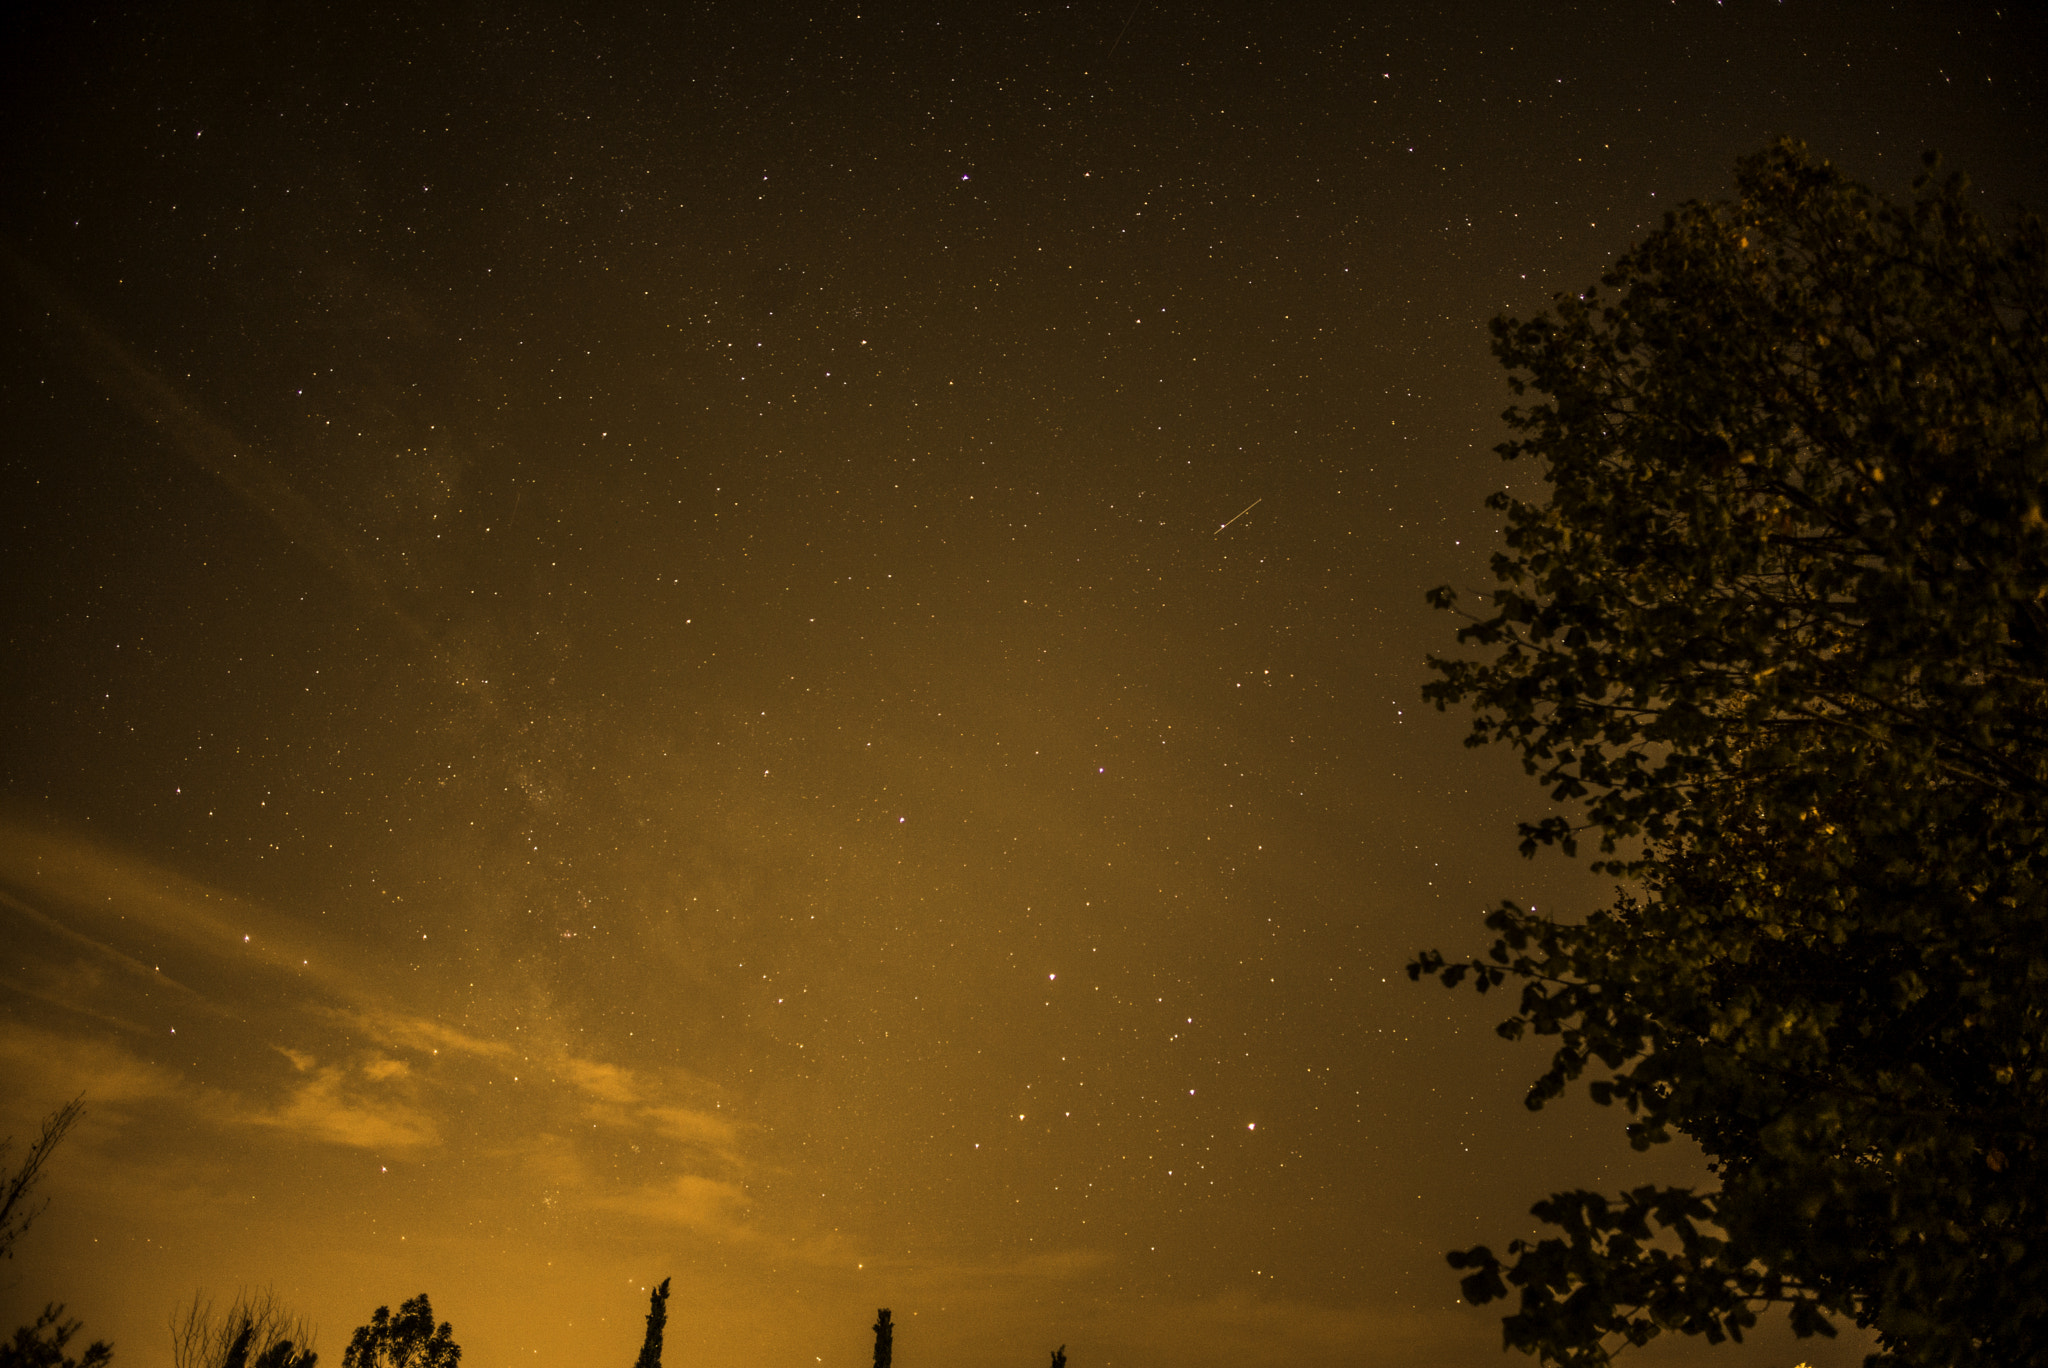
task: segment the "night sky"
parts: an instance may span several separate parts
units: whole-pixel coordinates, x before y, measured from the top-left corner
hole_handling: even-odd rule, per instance
[[[1518,859],[1513,822],[1547,810],[1511,755],[1461,749],[1466,718],[1427,710],[1418,691],[1455,624],[1422,602],[1432,584],[1484,587],[1500,481],[1506,385],[1487,349],[1487,320],[1581,287],[1681,201],[1728,194],[1734,159],[1784,132],[1894,193],[1932,147],[1974,175],[1986,211],[2048,200],[2048,19],[2025,5],[1677,1],[1578,5],[728,3],[617,8],[474,4],[50,6],[8,18],[0,78],[0,627],[0,1124],[18,1138],[80,1091],[90,1113],[52,1162],[49,1211],[0,1278],[6,1328],[61,1299],[130,1366],[168,1364],[174,1305],[264,1284],[319,1324],[325,1363],[375,1308],[427,1290],[474,1365],[631,1363],[653,1281],[673,1275],[668,1364],[862,1365],[876,1307],[893,1308],[900,1368],[1037,1363],[1063,1343],[1076,1367],[1498,1363],[1498,1309],[1461,1306],[1444,1249],[1530,1232],[1529,1204],[1555,1188],[1708,1178],[1693,1151],[1631,1155],[1616,1117],[1578,1101],[1531,1117],[1520,1098],[1545,1056],[1492,1035],[1502,1007],[1405,980],[1412,951],[1480,945],[1479,913],[1502,896],[1583,911],[1612,892],[1563,858]],[[1642,1364],[1846,1365],[1864,1349],[1776,1335],[1727,1352],[1673,1344]]]

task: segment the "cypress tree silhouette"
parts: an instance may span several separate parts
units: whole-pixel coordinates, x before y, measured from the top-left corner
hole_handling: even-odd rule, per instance
[[[874,1368],[890,1368],[893,1351],[893,1328],[890,1311],[885,1308],[878,1310],[878,1320],[874,1327],[876,1337],[874,1352]]]
[[[1051,1363],[1050,1368],[1066,1368],[1066,1357],[1064,1344],[1057,1349],[1051,1352]]]
[[[669,1294],[670,1280],[665,1277],[661,1284],[652,1291],[650,1310],[646,1318],[645,1340],[634,1368],[660,1368],[666,1315],[666,1302]]]

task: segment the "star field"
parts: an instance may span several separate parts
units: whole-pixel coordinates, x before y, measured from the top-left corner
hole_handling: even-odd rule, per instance
[[[1008,1361],[1066,1343],[1078,1364],[1466,1364],[1497,1351],[1495,1315],[1460,1305],[1442,1250],[1517,1229],[1544,1192],[1700,1171],[1693,1154],[1636,1155],[1596,1108],[1523,1109],[1538,1054],[1499,1042],[1481,1006],[1406,982],[1413,950],[1469,946],[1496,899],[1585,907],[1608,890],[1566,862],[1517,860],[1513,825],[1543,804],[1508,756],[1463,750],[1464,720],[1422,706],[1423,654],[1451,647],[1426,588],[1485,583],[1495,488],[1507,386],[1486,352],[1486,322],[1582,287],[1676,203],[1726,193],[1733,159],[1784,131],[1894,191],[1937,146],[1997,203],[2042,199],[2041,21],[2010,6],[1679,3],[1387,13],[1323,5],[884,6],[95,8],[10,19],[0,230],[9,287],[0,382],[5,739],[0,745],[0,1096],[12,1134],[82,1089],[88,1102],[0,1312],[62,1300],[127,1361],[162,1361],[165,1317],[192,1293],[265,1285],[320,1324],[325,1358],[375,1309],[426,1289],[475,1363],[623,1360],[637,1350],[649,1285],[673,1275],[670,1362],[865,1363],[874,1308],[895,1308],[899,1364]],[[1764,1337],[1714,1363],[1848,1365],[1863,1347]]]

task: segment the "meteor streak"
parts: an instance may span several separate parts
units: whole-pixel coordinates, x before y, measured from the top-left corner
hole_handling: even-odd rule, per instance
[[[1216,533],[1211,535],[1218,535],[1230,525],[1264,501],[1261,497],[1235,515],[1224,523],[1220,525]]]

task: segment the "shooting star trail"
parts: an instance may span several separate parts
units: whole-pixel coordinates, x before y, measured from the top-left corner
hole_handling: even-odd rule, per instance
[[[1220,525],[1217,530],[1213,535],[1218,535],[1230,525],[1263,502],[1263,498],[1261,497],[1245,508],[1224,523]]]
[[[1137,14],[1142,8],[1144,0],[1138,0],[1105,57],[1105,62],[1113,55]]]

